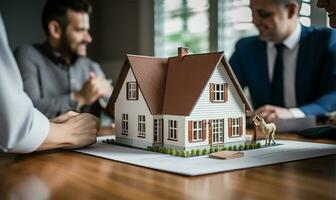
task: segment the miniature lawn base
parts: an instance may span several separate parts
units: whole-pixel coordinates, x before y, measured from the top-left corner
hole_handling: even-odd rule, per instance
[[[311,158],[329,155],[336,154],[336,145],[302,142],[281,140],[277,140],[277,143],[282,144],[274,146],[252,150],[244,151],[244,157],[226,160],[214,159],[209,158],[208,155],[186,158],[178,157],[165,154],[115,145],[102,143],[101,139],[107,139],[106,138],[100,138],[96,144],[76,151],[81,153],[88,154],[113,160],[135,165],[163,171],[191,176],[214,173],[236,170],[275,164]],[[259,141],[263,145],[265,141]]]
[[[146,148],[148,149],[143,149],[136,147],[118,143],[113,139],[105,139],[101,142],[108,144],[117,145],[132,148],[150,151],[160,153],[168,154],[172,156],[182,157],[187,158],[191,157],[209,155],[217,152],[230,151],[237,151],[250,150],[272,146],[280,145],[282,144],[272,144],[268,146],[264,145],[261,145],[259,142],[255,144],[234,145],[230,146],[220,147],[213,147],[209,149],[208,148],[202,149],[186,150],[182,150],[172,149],[161,147],[152,147],[150,146]]]

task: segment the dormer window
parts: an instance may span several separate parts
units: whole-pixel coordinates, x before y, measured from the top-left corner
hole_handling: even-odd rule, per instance
[[[127,82],[127,100],[138,100],[138,89],[137,82]]]
[[[223,103],[228,101],[228,84],[226,83],[210,83],[210,101],[213,103]]]

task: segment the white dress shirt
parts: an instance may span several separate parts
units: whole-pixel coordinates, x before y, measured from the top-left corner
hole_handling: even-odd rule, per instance
[[[299,48],[300,44],[301,30],[302,29],[301,24],[298,23],[294,32],[287,37],[283,42],[284,47],[285,46],[283,54],[284,72],[283,70],[284,84],[284,100],[286,107],[290,108],[290,110],[294,117],[304,117],[305,115],[301,110],[297,108],[296,97],[296,93],[295,80],[296,76],[297,60]],[[269,79],[272,83],[275,62],[277,51],[273,42],[267,42],[267,55],[268,63]]]
[[[33,107],[33,105],[29,97],[24,93],[22,80],[17,65],[9,47],[2,18],[0,12],[0,150],[7,152],[26,153],[34,151],[41,145],[48,135],[49,129],[49,122],[46,117]]]

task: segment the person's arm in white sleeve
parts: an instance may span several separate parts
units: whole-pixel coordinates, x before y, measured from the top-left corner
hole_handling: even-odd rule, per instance
[[[38,150],[43,150],[61,147],[76,148],[94,143],[99,124],[99,120],[93,116],[88,114],[72,114],[73,116],[66,116],[53,122],[49,122],[47,118],[37,110],[33,106],[32,102],[23,90],[23,85],[17,65],[9,48],[4,27],[0,13],[0,150],[5,152],[26,153]]]

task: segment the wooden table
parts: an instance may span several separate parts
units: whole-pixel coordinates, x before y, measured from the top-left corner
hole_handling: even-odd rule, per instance
[[[250,169],[192,177],[177,175],[135,166],[64,150],[51,151],[26,155],[14,155],[4,154],[0,156],[0,199],[16,199],[12,197],[25,197],[23,199],[98,199],[138,199],[142,200],[157,199],[283,199],[315,199],[319,200],[330,199],[336,199],[336,155],[307,160]],[[293,134],[280,134],[278,138],[286,139],[305,140],[298,136]],[[336,141],[322,140],[313,140],[317,142],[330,143],[336,143]]]

